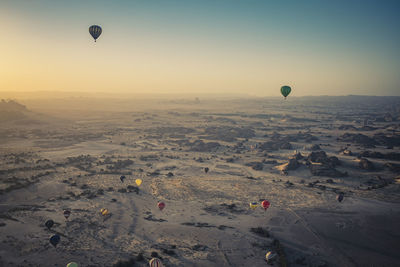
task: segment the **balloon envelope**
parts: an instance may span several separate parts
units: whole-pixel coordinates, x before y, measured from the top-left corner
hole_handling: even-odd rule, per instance
[[[58,235],[54,235],[52,237],[51,235],[49,242],[50,240],[50,242],[55,248],[57,245],[60,241],[60,236]]]
[[[285,86],[287,85],[281,87],[281,93],[285,98],[289,95],[291,91],[291,87],[289,86]]]
[[[156,258],[152,258],[149,262],[150,267],[162,267],[163,265],[160,259]]]
[[[165,203],[163,202],[159,202],[158,204],[158,208],[161,210],[163,210],[165,207]]]
[[[269,208],[270,204],[270,202],[266,200],[265,199],[262,203],[263,208],[266,210]]]
[[[52,220],[47,220],[45,224],[45,226],[49,229],[54,225],[54,221]]]
[[[96,43],[96,39],[100,36],[102,32],[102,28],[100,26],[96,25],[93,25],[89,27],[89,32],[94,39]]]
[[[142,183],[142,180],[140,179],[136,179],[135,182],[139,187]]]
[[[258,203],[256,202],[251,202],[250,204],[250,208],[253,209],[254,209],[258,207]]]
[[[208,174],[209,169],[207,166],[204,170],[206,174],[207,172]]]
[[[71,213],[71,211],[67,210],[66,211],[65,209],[63,213],[65,218],[68,219]]]
[[[75,262],[72,262],[68,263],[66,267],[78,267],[78,264]]]
[[[340,193],[340,194],[336,196],[336,199],[340,202],[342,202],[344,198],[344,194],[342,193]]]
[[[124,179],[127,177],[123,176],[120,176],[121,183],[122,182],[124,182]]]
[[[100,211],[100,213],[104,216],[108,214],[109,213],[108,209],[102,208]]]
[[[274,253],[270,251],[269,250],[266,254],[266,260],[267,262],[272,260],[272,259],[276,257],[276,253]]]

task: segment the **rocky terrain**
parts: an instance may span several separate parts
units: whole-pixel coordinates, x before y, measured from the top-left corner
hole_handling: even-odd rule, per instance
[[[72,99],[57,102],[33,100],[24,102],[0,101],[0,266],[64,266],[73,260],[83,266],[147,266],[150,258],[159,257],[165,266],[284,266],[399,266],[400,176],[400,98],[347,96],[343,97],[323,97],[248,99],[188,99],[136,100],[132,99],[106,100],[80,100],[76,104]],[[268,200],[271,204],[267,211],[261,208],[250,209],[249,203]],[[56,248],[51,245],[48,238],[57,233],[62,238]],[[267,263],[264,257],[269,250],[276,256]],[[55,222],[49,230],[44,224],[49,218]],[[167,205],[161,212],[156,205],[161,201]],[[72,212],[67,220],[63,215],[64,209]],[[110,212],[105,217],[99,211],[105,208]],[[344,197],[342,203],[335,200],[341,193]],[[135,183],[136,178],[144,180],[140,186]]]

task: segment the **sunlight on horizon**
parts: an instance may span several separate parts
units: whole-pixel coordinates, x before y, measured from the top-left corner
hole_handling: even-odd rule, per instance
[[[46,1],[21,4],[6,1],[0,4],[0,32],[3,40],[0,44],[3,55],[0,64],[0,91],[69,91],[137,93],[141,94],[152,93],[220,93],[247,94],[263,96],[278,96],[280,85],[287,84],[294,86],[293,95],[343,95],[348,94],[399,95],[400,76],[398,72],[400,59],[399,53],[394,48],[399,36],[392,31],[399,25],[399,19],[392,25],[388,8],[381,11],[380,16],[387,15],[387,19],[380,22],[380,26],[387,26],[383,32],[373,20],[370,25],[366,25],[373,10],[369,7],[361,8],[359,15],[351,19],[354,25],[347,28],[338,19],[349,20],[349,14],[304,4],[303,6],[267,4],[257,1],[253,5],[240,9],[243,4],[236,6],[225,1],[212,5],[206,1],[202,4],[184,3],[171,7],[164,3],[150,4],[136,2],[132,4],[122,1],[114,3],[99,2],[92,11],[88,5],[73,1],[71,5]],[[95,23],[102,26],[103,33],[95,44],[88,32],[88,27]],[[289,17],[281,24],[281,17],[287,10]],[[309,17],[315,12],[320,12],[319,16]],[[369,26],[370,32],[365,31],[362,26]],[[383,37],[393,39],[378,40]],[[348,13],[355,7],[350,6]]]

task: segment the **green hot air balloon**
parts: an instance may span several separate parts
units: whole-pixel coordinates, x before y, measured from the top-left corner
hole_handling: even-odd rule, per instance
[[[96,25],[92,25],[91,27],[90,25],[89,32],[94,39],[96,43],[97,38],[101,35],[102,31],[102,28],[100,26]]]
[[[289,86],[285,86],[287,85],[281,87],[281,93],[285,98],[286,100],[286,97],[290,94],[291,90],[291,87]]]

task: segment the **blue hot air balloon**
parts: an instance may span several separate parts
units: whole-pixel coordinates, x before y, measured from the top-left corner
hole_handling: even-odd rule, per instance
[[[56,234],[56,235],[51,236],[49,242],[50,240],[50,242],[55,248],[57,245],[60,241],[60,236]]]

